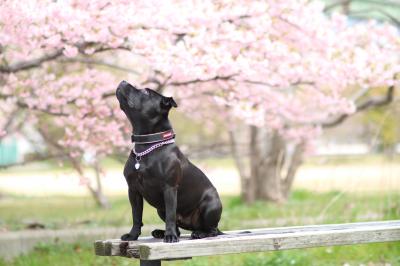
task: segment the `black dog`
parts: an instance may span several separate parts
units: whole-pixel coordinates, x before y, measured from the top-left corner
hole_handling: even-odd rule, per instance
[[[192,231],[192,238],[203,238],[222,234],[217,227],[221,216],[222,206],[218,193],[204,173],[190,162],[173,142],[174,134],[168,118],[169,110],[177,105],[172,97],[166,97],[150,89],[137,89],[123,80],[117,88],[116,93],[121,108],[132,124],[134,133],[133,138],[135,148],[130,155],[124,169],[124,173],[129,189],[129,200],[132,208],[133,224],[131,231],[121,236],[121,240],[137,240],[141,233],[143,204],[143,198],[151,205],[156,208],[159,216],[166,224],[166,230],[153,230],[152,235],[156,238],[163,238],[165,242],[177,242],[180,234],[178,227]]]

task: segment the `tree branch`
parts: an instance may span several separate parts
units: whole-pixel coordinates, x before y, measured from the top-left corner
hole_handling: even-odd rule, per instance
[[[379,8],[373,8],[375,9],[370,9],[355,11],[350,12],[350,14],[354,15],[355,14],[362,14],[374,12],[378,12],[379,14],[383,15],[389,19],[397,28],[400,28],[400,20],[399,20],[393,16],[389,13]]]
[[[326,6],[323,11],[326,12],[327,12],[336,7],[342,5],[351,4],[352,2],[356,2],[369,3],[378,5],[382,6],[386,6],[393,7],[393,6],[400,7],[400,3],[395,1],[391,1],[373,0],[364,0],[360,1],[354,0],[340,0],[342,1],[337,1],[331,4]]]
[[[239,175],[242,183],[241,186],[243,189],[244,185],[245,179],[249,178],[248,174],[246,172],[246,165],[245,161],[241,157],[242,153],[238,150],[238,145],[235,134],[234,130],[229,130],[229,142],[232,156],[233,156],[236,165],[239,172]]]
[[[373,107],[377,107],[386,105],[392,102],[394,97],[395,85],[388,87],[387,91],[385,95],[380,97],[374,97],[363,102],[357,105],[356,104],[356,109],[354,113],[361,112],[361,111],[369,109]],[[321,123],[320,125],[325,128],[327,128],[335,126],[345,121],[351,114],[343,114],[330,121]]]
[[[327,6],[324,8],[324,12],[327,12],[336,7],[342,5],[349,5],[354,2],[359,2],[375,4],[380,7],[385,6],[391,7],[396,6],[394,7],[400,8],[400,3],[398,2],[392,1],[370,0],[357,1],[355,0],[342,0]],[[349,12],[350,15],[368,13],[373,12],[377,12],[386,17],[394,24],[399,28],[400,28],[400,20],[395,17],[388,12],[379,8],[374,7],[374,8],[364,10],[354,11]]]
[[[393,6],[400,7],[400,3],[397,1],[391,1],[375,0],[361,0],[363,1],[358,0],[358,2],[368,3],[380,5],[382,6],[386,6],[393,7]],[[353,1],[355,2],[355,0],[350,0]]]
[[[157,86],[153,89],[159,93],[163,93],[162,92],[170,79],[171,79],[172,75],[170,75],[167,77],[164,76],[162,72],[163,71],[155,70],[154,71],[154,75],[143,82],[142,81],[142,85],[149,84],[154,84]],[[159,76],[161,76],[161,78],[157,78],[157,74]],[[160,81],[160,79],[163,79],[163,81]]]
[[[17,73],[17,72],[41,66],[43,63],[54,60],[62,56],[63,56],[63,49],[59,49],[47,54],[45,54],[40,57],[34,59],[18,62],[10,65],[6,65],[0,66],[0,73]],[[121,46],[114,48],[101,46],[95,49],[94,53],[104,52],[104,51],[121,49],[119,50],[129,50],[129,47],[125,46]],[[84,49],[91,46],[96,45],[92,43],[84,43],[76,45],[80,53],[84,53]]]
[[[0,93],[0,99],[2,100],[6,99],[10,97],[12,97],[12,95],[9,95]]]
[[[349,5],[351,2],[351,0],[340,0],[342,1],[338,1],[326,6],[323,10],[324,12],[328,12],[332,9],[338,6]]]
[[[103,66],[114,69],[134,74],[139,75],[140,73],[132,69],[131,69],[117,65],[99,60],[92,59],[88,58],[62,58],[60,61],[60,62],[65,63],[82,63],[90,65],[94,65]]]
[[[3,127],[3,129],[6,133],[6,135],[2,136],[0,136],[0,143],[1,141],[1,140],[12,132],[17,130],[21,127],[23,123],[19,122],[18,123],[13,129],[10,129],[15,121],[15,117],[17,116],[18,112],[18,110],[16,110],[11,113],[12,114],[8,117],[7,121]]]
[[[41,109],[33,107],[29,107],[26,103],[19,101],[17,101],[16,104],[19,108],[28,109],[38,111],[47,114],[55,116],[68,116],[68,114],[60,112],[55,112],[45,109]]]
[[[0,66],[0,73],[15,73],[23,70],[27,70],[39,66],[45,62],[53,60],[59,57],[63,54],[62,50],[61,49],[50,53],[34,59],[15,63],[15,64],[8,65],[4,66]]]
[[[206,79],[197,79],[185,81],[179,82],[174,82],[168,83],[165,85],[174,86],[186,86],[192,84],[199,83],[203,83],[212,81],[223,80],[229,80],[233,77],[237,75],[238,74],[231,74],[233,75],[223,76],[218,76],[218,75],[212,78]]]
[[[236,80],[234,81],[241,82],[254,85],[260,85],[275,88],[279,87],[278,86],[265,82],[261,81],[245,80],[237,80],[233,79]],[[299,80],[295,82],[290,84],[290,86],[308,85],[314,85],[314,82],[309,81],[305,81]]]
[[[287,173],[286,174],[285,179],[281,182],[283,182],[283,192],[287,197],[292,185],[297,171],[299,167],[302,163],[303,155],[304,151],[305,143],[301,142],[302,143],[296,144],[296,145],[292,155],[291,156]]]

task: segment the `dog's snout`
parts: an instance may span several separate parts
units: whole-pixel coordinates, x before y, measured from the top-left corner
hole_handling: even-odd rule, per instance
[[[120,82],[117,88],[117,90],[119,89],[123,91],[126,91],[127,89],[139,91],[136,87],[132,85],[128,82],[124,80]]]
[[[129,83],[124,80],[120,82],[117,88],[117,91],[120,90],[128,85]]]
[[[129,83],[124,80],[120,82],[116,90],[116,94],[117,96],[119,95],[123,95],[124,88],[129,84]]]
[[[116,94],[118,98],[118,95],[122,94],[121,93],[121,88],[119,85],[116,90]]]

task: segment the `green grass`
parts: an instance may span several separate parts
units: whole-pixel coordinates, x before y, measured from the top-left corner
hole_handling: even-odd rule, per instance
[[[318,222],[330,223],[377,219],[376,217],[387,219],[400,219],[400,194],[347,194],[338,192],[320,193],[300,190],[294,191],[285,206],[264,202],[257,202],[251,205],[244,204],[239,197],[222,197],[224,209],[220,226],[224,230],[246,227],[258,227],[262,225],[287,225]],[[114,226],[128,226],[131,222],[131,216],[130,207],[127,196],[110,197],[112,208],[107,210],[98,208],[92,199],[87,197],[38,197],[6,196],[0,199],[0,229],[11,230],[19,230],[24,228],[29,221],[37,221],[52,229],[83,227]],[[145,204],[143,220],[144,224],[157,224],[162,223],[156,213],[155,209]]]
[[[244,204],[239,197],[222,197],[224,209],[220,226],[223,230],[273,226],[299,225],[314,223],[335,223],[374,220],[400,219],[400,194],[376,194],[366,195],[344,194],[338,192],[322,193],[315,193],[307,191],[295,191],[284,206],[263,202],[257,202],[251,205]],[[127,226],[131,224],[130,208],[127,197],[111,197],[112,208],[108,210],[98,209],[90,198],[80,197],[35,197],[5,196],[0,199],[0,230],[12,230],[23,229],[25,225],[24,221],[34,220],[42,223],[48,228],[67,228],[109,226]],[[387,263],[394,265],[400,265],[400,243],[386,243],[309,249],[247,254],[241,254],[195,258],[191,260],[183,261],[166,262],[162,265],[305,265],[342,265],[347,262],[351,265],[383,265]],[[40,244],[29,254],[16,257],[13,261],[9,262],[0,261],[0,265],[30,265],[138,265],[138,262],[126,258],[100,257],[94,256],[91,243],[61,244]],[[144,224],[157,224],[161,223],[154,209],[146,205],[144,212]]]
[[[86,197],[34,197],[12,196],[7,196],[0,200],[0,226],[9,230],[17,230],[24,229],[27,222],[34,221],[44,224],[46,228],[53,229],[85,227],[112,226],[128,226],[131,222],[131,212],[128,197],[111,197],[110,200],[112,205],[111,209],[105,210],[97,207],[93,199]],[[149,224],[160,223],[155,211],[146,204],[143,219],[144,223]]]

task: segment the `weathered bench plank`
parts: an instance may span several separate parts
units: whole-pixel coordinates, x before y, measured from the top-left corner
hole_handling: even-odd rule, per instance
[[[159,240],[149,237],[140,238],[138,241],[125,241],[117,240],[96,241],[95,246],[96,255],[111,256],[122,256],[139,258],[142,260],[153,260],[176,259],[198,256],[215,255],[235,253],[268,251],[325,246],[343,245],[394,241],[400,241],[400,220],[392,221],[370,222],[342,224],[320,225],[288,227],[261,229],[250,229],[250,233],[240,234],[239,232],[244,230],[226,232],[226,235],[198,240],[190,240],[188,235],[184,235],[178,243],[164,243]]]
[[[163,241],[152,237],[141,237],[136,241],[123,241],[119,239],[99,240],[95,241],[94,246],[95,250],[95,254],[99,256],[120,256],[127,257],[140,258],[139,253],[139,245],[145,243],[158,243]],[[180,241],[185,241],[190,239],[190,235],[183,235],[180,237]]]

